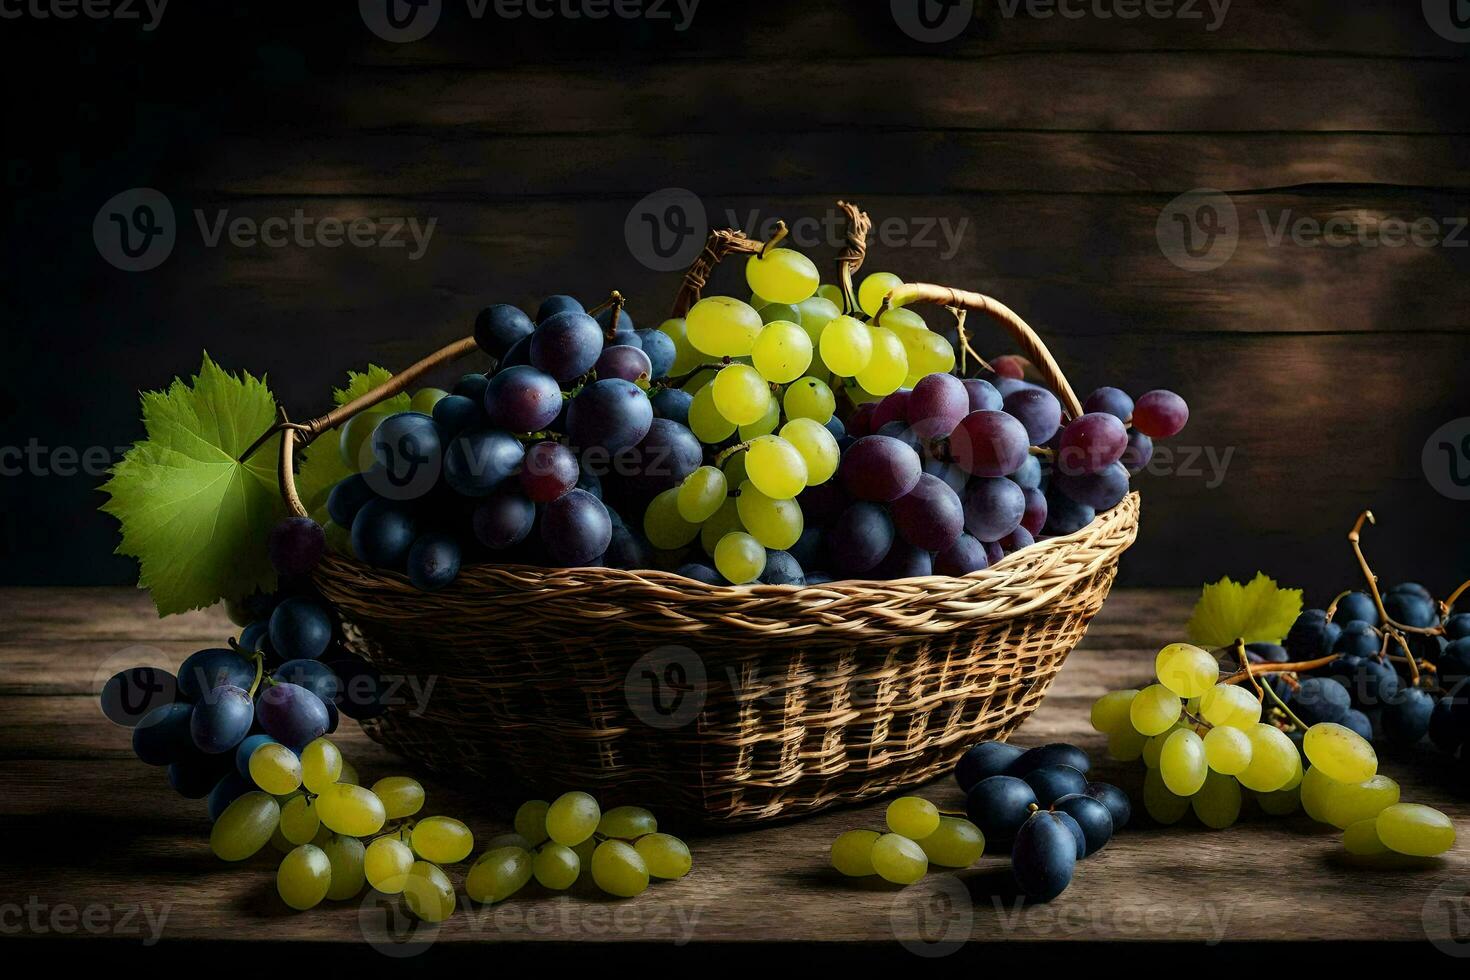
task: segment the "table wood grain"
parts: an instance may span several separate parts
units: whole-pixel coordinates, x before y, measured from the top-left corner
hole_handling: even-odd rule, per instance
[[[827,846],[844,829],[881,826],[884,802],[836,811],[782,826],[725,835],[690,835],[695,870],[682,881],[656,884],[634,901],[612,901],[580,888],[552,895],[533,885],[503,904],[486,909],[466,903],[438,930],[412,926],[396,907],[361,898],[293,915],[274,896],[274,851],[238,865],[224,865],[209,854],[204,802],[181,800],[166,787],[162,773],[132,759],[127,732],[102,718],[94,698],[101,681],[118,667],[145,661],[174,666],[194,648],[218,644],[230,626],[217,610],[157,621],[144,594],[124,589],[16,589],[0,591],[0,825],[10,846],[0,848],[0,932],[24,936],[119,936],[173,943],[259,937],[341,943],[461,942],[698,944],[761,941],[832,941],[935,953],[995,941],[1159,940],[1236,943],[1288,939],[1387,939],[1448,944],[1469,938],[1459,920],[1470,886],[1470,838],[1442,858],[1402,867],[1360,866],[1342,852],[1337,834],[1302,817],[1275,819],[1255,813],[1228,831],[1210,832],[1193,823],[1158,829],[1143,816],[1080,868],[1069,891],[1049,905],[1023,905],[1010,887],[1006,859],[987,855],[971,870],[933,873],[911,889],[843,879],[827,866]],[[1189,592],[1148,590],[1115,593],[1041,707],[1014,738],[1024,744],[1071,740],[1093,753],[1096,777],[1117,782],[1137,798],[1142,772],[1104,758],[1102,740],[1087,726],[1088,703],[1102,691],[1146,680],[1153,652],[1180,632],[1193,597]],[[431,811],[462,816],[481,839],[509,829],[505,802],[475,786],[424,776],[348,724],[334,737],[366,782],[394,772],[423,777]],[[1430,803],[1466,822],[1470,807],[1451,796],[1428,748],[1409,756],[1385,758],[1383,769],[1403,784],[1405,798]],[[917,790],[943,807],[958,807],[962,798],[950,780],[939,780]],[[466,866],[450,870],[459,886]]]

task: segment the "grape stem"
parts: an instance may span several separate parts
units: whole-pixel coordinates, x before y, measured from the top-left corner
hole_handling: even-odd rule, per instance
[[[248,697],[253,701],[263,677],[263,654],[257,652],[254,656],[255,664],[255,675],[248,693]]]
[[[764,243],[759,253],[759,258],[764,260],[771,249],[775,248],[779,243],[787,237],[789,230],[784,220],[778,220],[775,232],[769,240]]]
[[[610,293],[608,299],[589,310],[587,314],[594,317],[608,308],[613,308],[613,313],[604,332],[604,341],[611,341],[615,339],[617,324],[625,306],[626,300],[618,290],[614,289]]]
[[[714,465],[718,467],[728,458],[738,452],[745,451],[751,447],[752,443],[748,441],[744,441],[729,447],[717,454],[714,461]]]
[[[1354,590],[1344,590],[1334,598],[1325,611],[1325,617],[1328,622],[1332,622],[1338,606],[1343,599],[1350,594]]]
[[[1247,677],[1255,683],[1258,689],[1270,695],[1277,705],[1299,730],[1305,732],[1309,727],[1298,718],[1269,684],[1262,685],[1254,681],[1255,666],[1250,663],[1246,654],[1244,640],[1238,637],[1235,642],[1237,653],[1245,664],[1244,671]],[[1285,665],[1276,664],[1277,668]]]
[[[687,382],[700,373],[707,370],[719,370],[731,363],[727,359],[722,361],[705,363],[698,365],[689,371],[680,375],[663,378],[655,382],[655,386],[660,388],[677,387]]]
[[[1444,631],[1442,626],[1424,628],[1408,626],[1397,621],[1388,615],[1377,585],[1378,578],[1367,561],[1361,546],[1361,533],[1364,523],[1376,524],[1376,520],[1370,509],[1360,514],[1348,536],[1349,541],[1368,585],[1371,595],[1383,621],[1386,625],[1403,632],[1424,635],[1442,635]]]

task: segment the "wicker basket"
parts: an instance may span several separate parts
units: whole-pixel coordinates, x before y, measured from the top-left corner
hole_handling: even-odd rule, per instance
[[[637,802],[702,823],[735,826],[793,817],[909,787],[945,773],[965,749],[981,739],[1005,738],[1034,710],[1109,592],[1120,555],[1135,539],[1140,510],[1134,494],[1075,534],[1044,540],[968,577],[838,582],[816,586],[711,587],[668,572],[468,565],[454,585],[433,595],[419,592],[403,576],[331,554],[320,564],[315,581],[344,619],[349,645],[387,673],[435,681],[426,703],[394,707],[365,726],[374,739],[435,770],[501,782],[508,772],[543,793],[582,787],[608,802]],[[1029,356],[1071,417],[1081,412],[1075,395],[1039,338],[1013,313],[986,296],[913,283],[896,289],[890,303],[934,302],[995,317]],[[409,368],[384,387],[311,423],[283,425],[280,483],[290,511],[304,513],[292,476],[295,448],[475,346],[466,338]],[[720,232],[687,278],[675,313],[695,300],[711,266],[729,252],[761,248],[737,233]],[[844,284],[861,260],[842,259]]]

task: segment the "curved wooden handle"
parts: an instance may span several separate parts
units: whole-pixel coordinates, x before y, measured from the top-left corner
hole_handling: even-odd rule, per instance
[[[1038,334],[1016,313],[999,301],[982,294],[929,283],[906,283],[893,289],[884,300],[874,321],[878,321],[888,308],[906,306],[915,303],[931,303],[985,314],[998,321],[1017,343],[1041,374],[1048,387],[1058,396],[1067,417],[1074,419],[1083,414],[1082,406],[1060,367]]]

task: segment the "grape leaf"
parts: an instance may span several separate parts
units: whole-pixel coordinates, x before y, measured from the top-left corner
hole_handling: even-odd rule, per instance
[[[101,488],[110,498],[100,509],[121,521],[122,540],[116,552],[140,560],[139,586],[149,590],[161,616],[210,606],[222,598],[243,596],[256,589],[273,590],[277,582],[264,545],[270,530],[285,514],[276,476],[280,436],[268,440],[245,464],[237,461],[240,454],[276,421],[276,403],[263,378],[231,375],[205,354],[199,374],[188,384],[177,377],[166,392],[144,392],[140,398],[147,439],[134,445],[111,471],[111,478]]]
[[[374,364],[369,364],[366,372],[348,371],[349,383],[344,389],[334,389],[333,395],[336,404],[341,405],[362,396],[388,382],[394,376],[389,370]],[[375,406],[374,410],[389,413],[409,411],[411,406],[411,397],[406,392],[402,392]]]
[[[1303,603],[1303,591],[1295,589],[1281,589],[1274,580],[1259,572],[1246,586],[1225,577],[1216,583],[1205,585],[1188,624],[1190,642],[1211,649],[1227,646],[1239,638],[1247,642],[1281,643],[1300,613]]]

